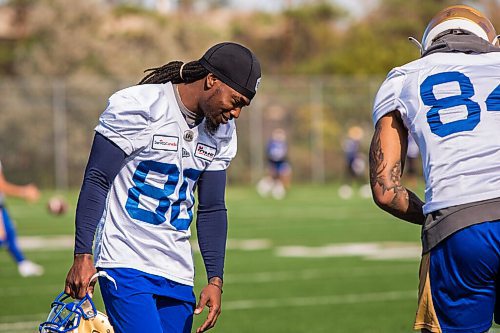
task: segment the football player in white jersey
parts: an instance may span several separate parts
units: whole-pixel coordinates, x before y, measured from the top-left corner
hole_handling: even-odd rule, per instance
[[[370,179],[374,199],[378,206],[399,218],[422,226],[423,253],[420,272],[419,302],[414,329],[426,332],[480,333],[488,331],[494,319],[500,321],[499,286],[500,256],[500,142],[498,131],[500,126],[500,48],[493,25],[482,13],[470,7],[459,5],[445,8],[431,20],[424,33],[421,48],[421,58],[391,71],[376,96],[373,112],[375,130],[370,149]],[[425,183],[425,203],[403,186],[401,179],[407,148],[408,133],[416,140],[421,153]]]
[[[158,68],[154,68],[138,85],[119,91],[110,97],[108,105],[99,120],[77,207],[74,263],[67,276],[65,292],[78,299],[93,291],[89,281],[96,270],[105,271],[117,284],[108,279],[99,279],[105,306],[115,331],[119,333],[150,332],[165,332],[186,333],[191,331],[193,314],[200,314],[206,305],[210,308],[207,318],[196,332],[203,332],[213,327],[220,313],[227,226],[225,199],[226,170],[237,149],[235,121],[244,106],[249,105],[256,92],[261,76],[260,64],[254,54],[243,45],[227,42],[214,45],[198,60],[185,63],[174,61]],[[197,306],[193,292],[194,270],[190,242],[190,226],[193,214],[195,188],[198,194],[197,229],[199,245],[207,271],[208,283],[203,289]],[[95,234],[95,240],[93,258],[91,249]]]
[[[22,277],[39,276],[43,274],[43,267],[26,259],[21,249],[18,244],[15,226],[5,205],[4,200],[4,195],[18,197],[30,202],[34,202],[38,200],[40,195],[38,188],[34,184],[20,185],[13,184],[6,179],[3,173],[1,161],[0,163],[0,247],[5,246],[17,264],[19,273]]]

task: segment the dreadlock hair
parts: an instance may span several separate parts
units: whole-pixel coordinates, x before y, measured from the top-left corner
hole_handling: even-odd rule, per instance
[[[185,63],[181,61],[172,61],[160,67],[147,69],[143,72],[150,72],[137,84],[157,84],[170,82],[174,84],[194,82],[208,75],[209,71],[202,66],[198,60]],[[182,67],[182,75],[180,72]]]

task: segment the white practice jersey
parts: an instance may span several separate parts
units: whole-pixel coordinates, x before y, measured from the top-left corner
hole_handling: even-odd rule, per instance
[[[111,96],[108,106],[100,118],[96,130],[119,146],[129,156],[114,180],[107,198],[106,207],[98,227],[95,244],[96,267],[111,268],[126,267],[161,276],[183,284],[193,285],[194,272],[192,254],[189,241],[194,201],[193,191],[200,174],[206,170],[225,170],[236,153],[237,144],[234,120],[222,125],[213,136],[205,128],[205,121],[190,130],[176,102],[172,83],[154,85],[140,85],[122,90]]]
[[[400,112],[403,122],[417,143],[421,153],[426,184],[424,214],[443,208],[500,197],[500,51],[486,54],[436,53],[417,60],[391,71],[376,96],[373,114],[373,120],[375,124],[383,115],[396,110]]]

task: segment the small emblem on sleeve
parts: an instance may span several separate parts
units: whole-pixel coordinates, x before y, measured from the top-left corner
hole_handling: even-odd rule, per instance
[[[191,130],[186,130],[184,133],[184,140],[185,140],[189,142],[191,142],[194,138],[194,132]]]
[[[216,148],[207,145],[202,143],[198,143],[196,147],[195,156],[204,160],[211,162],[214,158],[216,154]]]
[[[178,151],[179,138],[178,137],[159,135],[154,135],[153,138],[152,149],[158,150],[173,151]]]

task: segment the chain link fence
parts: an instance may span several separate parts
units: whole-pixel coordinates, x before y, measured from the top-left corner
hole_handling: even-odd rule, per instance
[[[342,148],[342,143],[349,127],[356,125],[365,130],[361,145],[362,151],[367,152],[372,131],[371,110],[374,97],[384,77],[331,77],[265,76],[258,93],[250,107],[244,109],[237,122],[238,132],[238,154],[229,171],[229,182],[234,183],[254,183],[266,172],[265,144],[274,128],[281,128],[286,131],[289,144],[289,158],[293,171],[294,182],[313,182],[322,183],[336,181],[345,175],[345,163]],[[93,130],[97,123],[99,115],[106,107],[108,97],[117,90],[132,84],[136,81],[88,77],[76,79],[35,78],[28,80],[4,79],[0,84],[0,158],[9,179],[18,182],[34,182],[45,188],[61,189],[78,187],[81,183],[93,136]]]

